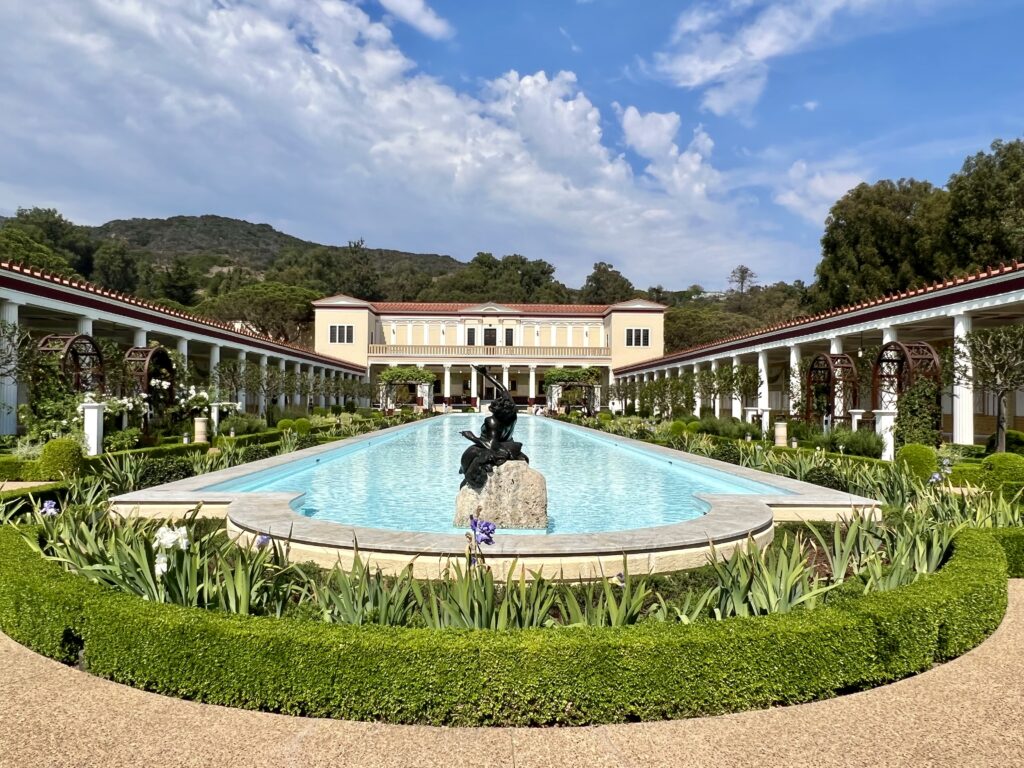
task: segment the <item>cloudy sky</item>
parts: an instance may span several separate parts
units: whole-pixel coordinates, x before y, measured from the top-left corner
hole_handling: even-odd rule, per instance
[[[370,245],[470,257],[479,250],[549,259],[569,285],[579,284],[596,260],[611,261],[639,285],[722,287],[730,267],[745,262],[765,280],[810,278],[828,205],[859,181],[912,176],[942,184],[968,154],[1024,132],[1024,60],[1018,35],[1024,24],[1024,0],[676,0],[509,0],[505,3],[452,0],[233,0],[0,0],[0,214],[23,206],[54,206],[81,224],[120,218],[212,213],[264,222],[307,239],[338,244],[361,237]]]

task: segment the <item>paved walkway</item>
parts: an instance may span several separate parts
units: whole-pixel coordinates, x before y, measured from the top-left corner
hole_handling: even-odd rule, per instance
[[[886,687],[818,703],[704,719],[569,729],[453,729],[384,725],[298,718],[237,710],[165,698],[94,678],[33,654],[0,635],[0,767],[64,766],[113,768],[117,766],[295,766],[301,768],[320,766],[702,766],[1024,766],[1024,580],[1010,584],[1010,609],[1000,629],[980,647],[960,658],[919,676]]]

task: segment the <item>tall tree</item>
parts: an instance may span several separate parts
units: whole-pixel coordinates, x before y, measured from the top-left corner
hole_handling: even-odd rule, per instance
[[[179,257],[175,259],[169,267],[159,273],[156,280],[158,292],[157,298],[165,298],[184,306],[190,306],[195,303],[196,292],[198,288],[198,280],[189,268],[185,260]]]
[[[92,271],[92,258],[97,245],[86,228],[74,224],[54,209],[30,208],[32,209],[19,208],[15,217],[5,222],[5,228],[12,227],[21,230],[33,240],[44,245],[67,260],[73,271],[81,275],[89,275]]]
[[[35,240],[23,229],[4,225],[0,230],[0,260],[24,264],[61,275],[69,276],[75,276],[75,272],[68,260],[65,256],[55,253],[51,248]]]
[[[223,321],[241,321],[263,334],[281,341],[292,342],[301,340],[306,336],[313,317],[312,301],[321,298],[319,294],[306,288],[273,282],[254,283],[223,295],[208,298],[196,307],[196,313]]]
[[[848,192],[830,209],[822,239],[822,258],[816,269],[817,280],[814,289],[815,308],[828,309],[860,301],[935,280],[951,267],[945,244],[946,213],[950,202],[948,193],[925,182],[907,179],[897,181],[883,180],[871,185],[861,184]]]
[[[95,252],[93,258],[93,271],[91,276],[92,280],[109,289],[127,293],[134,293],[139,285],[138,264],[138,258],[129,251],[123,240],[111,239],[103,242]]]
[[[1001,452],[1006,450],[1007,407],[1007,395],[1024,387],[1024,324],[980,329],[970,332],[956,350],[957,357],[956,376],[962,380],[970,380],[976,388],[992,394],[997,399],[997,413],[996,450]],[[970,369],[965,368],[969,360]]]
[[[613,304],[633,298],[641,293],[635,289],[632,283],[610,264],[605,262],[599,262],[594,264],[593,272],[588,276],[580,293],[580,298],[583,303],[590,304]]]
[[[990,153],[980,152],[966,159],[960,172],[951,177],[948,186],[950,198],[949,215],[949,238],[954,251],[961,256],[963,268],[978,268],[1024,258],[1024,141],[1019,139],[1010,142],[994,141]]]

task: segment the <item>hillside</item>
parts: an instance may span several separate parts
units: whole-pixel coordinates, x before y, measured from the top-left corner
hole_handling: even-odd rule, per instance
[[[103,240],[115,237],[127,243],[129,247],[166,260],[181,256],[219,256],[230,262],[262,272],[284,251],[305,251],[315,248],[338,248],[308,241],[283,233],[266,224],[257,224],[237,219],[213,215],[177,216],[164,219],[134,219],[114,220],[96,227],[85,227],[95,238]],[[387,249],[366,248],[372,264],[378,270],[410,269],[433,277],[455,272],[466,265],[449,256],[436,254],[419,254]]]

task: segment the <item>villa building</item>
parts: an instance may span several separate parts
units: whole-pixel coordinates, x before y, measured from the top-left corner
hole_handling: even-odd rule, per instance
[[[664,355],[664,306],[640,299],[609,305],[466,303],[415,303],[371,302],[340,294],[315,302],[315,350],[319,355],[341,359],[366,368],[371,380],[379,370],[391,366],[414,366],[426,368],[436,374],[432,393],[425,393],[429,400],[457,405],[477,405],[492,398],[494,387],[475,372],[473,365],[486,365],[493,377],[507,387],[518,404],[545,404],[544,373],[551,368],[589,366],[602,370],[601,384],[607,385],[612,370]]]

